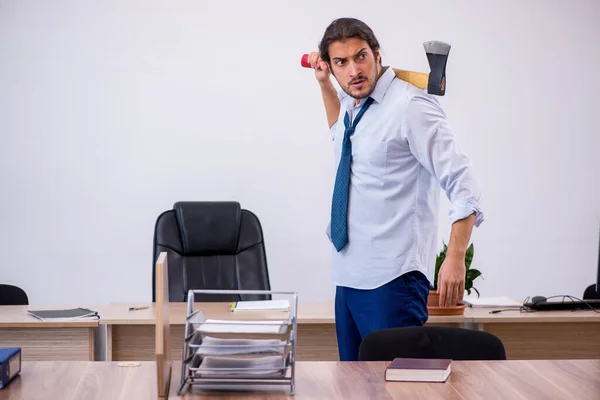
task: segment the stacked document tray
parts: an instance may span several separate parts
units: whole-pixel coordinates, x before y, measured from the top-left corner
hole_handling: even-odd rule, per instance
[[[274,385],[288,385],[293,396],[295,387],[295,362],[297,330],[297,312],[298,296],[297,292],[290,292],[238,290],[189,290],[188,295],[181,379],[178,395],[190,386],[201,386],[214,388],[230,388],[242,386],[252,387]],[[238,313],[231,313],[232,319],[214,319],[206,318],[201,309],[195,309],[194,296],[197,294],[260,294],[283,295],[291,297],[289,312],[277,312],[269,311],[270,315],[282,314],[281,319],[253,319],[251,313],[245,313],[242,319]]]

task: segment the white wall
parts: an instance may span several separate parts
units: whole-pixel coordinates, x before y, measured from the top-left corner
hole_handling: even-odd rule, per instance
[[[329,280],[330,250],[325,234],[334,168],[321,98],[311,71],[299,67],[301,53],[315,49],[326,24],[338,16],[358,16],[373,27],[383,46],[384,61],[395,67],[428,71],[422,41],[443,40],[452,44],[448,67],[448,92],[441,100],[462,145],[472,157],[485,197],[486,222],[472,234],[476,249],[474,264],[486,277],[475,284],[484,295],[507,294],[521,300],[527,295],[568,293],[579,296],[595,276],[600,218],[598,101],[600,52],[600,4],[596,1],[413,2],[288,1],[104,1],[100,2],[4,0],[0,2],[0,240],[2,244],[1,281],[26,288],[32,303],[52,304],[147,300],[151,297],[152,232],[156,216],[178,200],[237,200],[260,217],[265,232],[273,289],[298,290],[307,301],[333,299],[333,288]],[[448,237],[447,202],[442,203],[440,242]]]

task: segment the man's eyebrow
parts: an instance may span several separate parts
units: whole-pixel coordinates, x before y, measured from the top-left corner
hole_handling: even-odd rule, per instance
[[[367,50],[366,46],[365,48],[360,49],[359,51],[355,53],[354,57],[358,56],[358,55]],[[346,59],[342,57],[334,57],[331,59],[336,60],[338,60],[341,61]]]
[[[354,57],[355,55],[355,57],[363,52],[367,50],[366,46],[365,48],[360,49],[357,53],[355,53]]]

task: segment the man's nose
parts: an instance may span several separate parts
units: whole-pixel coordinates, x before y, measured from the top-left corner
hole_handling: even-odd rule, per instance
[[[350,62],[349,65],[349,72],[351,77],[355,77],[360,74],[360,71],[358,67],[354,62]]]

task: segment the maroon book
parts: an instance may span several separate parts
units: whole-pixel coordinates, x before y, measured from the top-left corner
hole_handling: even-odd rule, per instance
[[[412,381],[435,382],[445,382],[451,371],[451,359],[429,359],[407,358],[396,358],[386,367],[385,374],[386,381]]]

